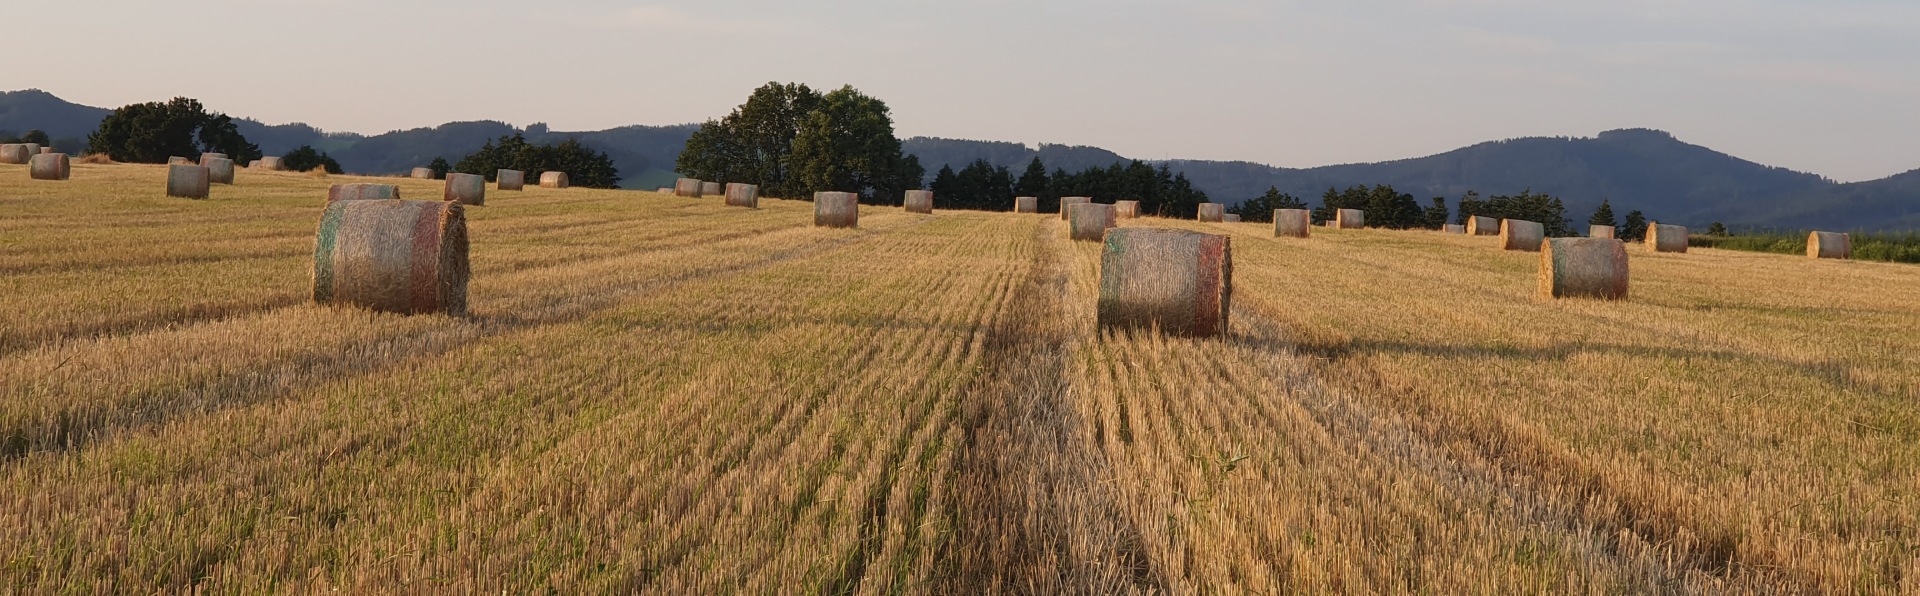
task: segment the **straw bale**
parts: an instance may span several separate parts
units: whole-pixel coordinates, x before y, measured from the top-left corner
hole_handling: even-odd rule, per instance
[[[221,153],[207,152],[209,153],[204,153],[200,156],[199,165],[207,166],[212,159],[231,159],[227,154]]]
[[[1123,200],[1115,202],[1116,213],[1116,217],[1122,219],[1134,219],[1140,217],[1139,208],[1139,201],[1135,200]]]
[[[701,192],[703,196],[724,196],[724,184],[717,182],[702,182]]]
[[[1817,259],[1835,259],[1846,260],[1852,258],[1852,248],[1850,235],[1845,233],[1814,231],[1809,236],[1807,253],[1810,258]]]
[[[1111,205],[1089,203],[1075,204],[1070,207],[1070,239],[1077,241],[1102,241],[1107,231],[1117,226],[1117,210]]]
[[[1335,221],[1335,227],[1341,229],[1359,229],[1365,227],[1365,214],[1363,210],[1349,209],[1341,209],[1337,211]]]
[[[674,189],[669,187],[658,187],[655,192],[661,194],[674,194]]]
[[[235,170],[234,163],[231,159],[220,157],[203,157],[201,165],[209,170],[209,177],[211,183],[233,185],[235,178]]]
[[[460,173],[448,173],[445,178],[443,200],[467,205],[478,206],[484,205],[486,185],[485,178],[479,175]]]
[[[30,154],[24,144],[5,144],[0,146],[0,164],[27,164],[30,158]]]
[[[401,198],[399,186],[390,184],[358,183],[350,184],[336,184],[331,186],[328,193],[328,202],[347,200],[397,200]]]
[[[676,181],[674,194],[679,197],[698,198],[702,197],[702,192],[703,184],[698,179],[685,178],[681,178]]]
[[[416,179],[430,180],[435,178],[435,173],[431,168],[421,167],[416,167],[411,170],[410,177]]]
[[[317,235],[313,273],[313,295],[315,303],[357,306],[384,312],[407,314],[445,313],[457,316],[465,314],[469,276],[468,241],[462,204],[451,202],[397,201],[338,201],[329,203],[323,214]]]
[[[1500,221],[1492,217],[1474,216],[1469,218],[1467,225],[1467,234],[1474,236],[1496,236],[1500,234]]]
[[[1616,230],[1615,226],[1599,225],[1591,225],[1588,237],[1599,239],[1614,239],[1616,235]]]
[[[1242,215],[1229,213],[1222,216],[1225,223],[1242,223]]]
[[[33,155],[30,159],[29,171],[31,179],[40,180],[68,180],[71,175],[71,167],[68,154],[60,153]]]
[[[58,152],[52,147],[41,147],[38,152],[38,154],[53,154]]]
[[[1660,224],[1656,222],[1650,222],[1645,242],[1650,251],[1665,253],[1687,253],[1690,241],[1689,230],[1684,226]]]
[[[727,205],[741,207],[758,208],[758,189],[757,185],[738,183],[728,183],[726,190],[725,200]]]
[[[1504,250],[1535,252],[1540,251],[1545,237],[1544,225],[1536,222],[1512,219],[1504,219],[1500,231],[1501,244]]]
[[[1446,224],[1443,229],[1443,232],[1449,234],[1467,234],[1467,226],[1459,224]]]
[[[197,165],[194,161],[184,157],[176,156],[171,156],[167,163],[169,166],[178,165]]]
[[[23,146],[28,159],[30,160],[31,156],[43,153],[44,147],[36,143],[22,143]]]
[[[934,192],[925,190],[906,190],[903,204],[905,211],[912,213],[932,214],[934,207]]]
[[[815,227],[854,228],[858,227],[858,207],[857,196],[851,192],[815,192]]]
[[[1275,237],[1309,238],[1311,234],[1311,211],[1303,209],[1274,209]]]
[[[543,188],[556,189],[565,189],[570,188],[570,177],[566,172],[556,171],[548,171],[542,173],[539,182],[539,186]]]
[[[251,166],[255,168],[268,171],[280,171],[284,169],[284,165],[281,157],[275,156],[266,156],[255,161]]]
[[[1074,204],[1087,204],[1092,202],[1091,197],[1062,197],[1060,207],[1060,216],[1063,221],[1067,220],[1069,215],[1069,207]]]
[[[524,189],[525,175],[524,171],[505,169],[499,169],[496,173],[496,189],[503,191],[521,191]]]
[[[1205,223],[1220,223],[1224,221],[1224,205],[1216,203],[1202,203],[1198,205],[1198,212],[1197,221]]]
[[[1015,202],[1015,213],[1038,213],[1038,197],[1016,197]]]
[[[1166,335],[1205,337],[1227,333],[1232,287],[1231,238],[1188,231],[1151,228],[1117,228],[1107,232],[1101,264],[1098,324],[1103,327],[1158,327]]]
[[[1616,300],[1628,298],[1629,280],[1629,264],[1624,243],[1620,240],[1600,238],[1553,238],[1543,242],[1539,280],[1539,294],[1546,298],[1586,297]]]
[[[210,189],[210,174],[208,168],[198,165],[184,164],[169,166],[169,172],[167,184],[167,195],[171,197],[178,197],[194,199],[205,199],[209,197]]]

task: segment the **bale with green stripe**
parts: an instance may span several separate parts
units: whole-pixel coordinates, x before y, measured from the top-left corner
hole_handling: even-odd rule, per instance
[[[201,166],[208,168],[210,182],[230,185],[234,183],[235,177],[235,171],[234,162],[230,159],[222,157],[203,157]]]
[[[1015,213],[1038,213],[1038,197],[1016,197],[1015,202]]]
[[[478,206],[485,205],[485,178],[479,175],[460,173],[450,173],[445,177],[443,200],[467,205]]]
[[[1546,298],[1586,297],[1622,301],[1628,297],[1629,279],[1628,259],[1623,242],[1615,239],[1589,238],[1554,238],[1543,242],[1539,280],[1539,294]]]
[[[210,177],[208,168],[197,165],[186,164],[169,166],[167,189],[167,196],[195,199],[205,199],[209,197],[210,191]]]
[[[29,167],[31,179],[38,180],[64,181],[69,179],[71,175],[70,157],[62,152],[52,154],[31,155]]]
[[[566,172],[556,171],[542,172],[539,185],[543,188],[558,189],[565,189],[570,187],[570,177]]]
[[[31,156],[30,150],[23,144],[5,144],[0,146],[0,164],[27,164]]]
[[[1687,227],[1675,225],[1666,225],[1653,222],[1649,224],[1645,241],[1648,248],[1654,252],[1669,253],[1687,253],[1690,241],[1690,234]]]
[[[525,175],[524,171],[505,169],[499,169],[496,173],[496,189],[503,191],[521,191],[524,189]]]
[[[1500,232],[1500,221],[1492,217],[1474,216],[1469,218],[1467,225],[1467,234],[1474,236],[1497,236]]]
[[[1088,203],[1071,205],[1070,210],[1070,239],[1077,241],[1102,241],[1107,231],[1117,226],[1117,214],[1115,208],[1110,205]]]
[[[1534,252],[1540,251],[1545,237],[1545,232],[1543,224],[1531,221],[1512,219],[1504,219],[1502,223],[1500,234],[1501,243],[1504,250]]]
[[[739,183],[728,183],[725,197],[726,205],[739,207],[758,208],[758,185]]]
[[[815,209],[815,227],[858,228],[858,208],[857,195],[851,192],[827,192],[817,192],[814,199]]]
[[[1615,226],[1605,225],[1591,225],[1588,237],[1599,239],[1614,239],[1616,232]]]
[[[1365,227],[1365,214],[1363,210],[1349,209],[1339,209],[1336,214],[1334,227],[1340,229],[1360,229]]]
[[[1060,216],[1063,221],[1068,219],[1070,212],[1070,206],[1077,204],[1091,204],[1093,200],[1089,197],[1062,197],[1060,207]]]
[[[1852,258],[1852,246],[1849,234],[1815,231],[1810,234],[1807,253],[1810,258],[1817,259],[1835,259],[1846,260]]]
[[[934,195],[932,191],[922,190],[907,190],[905,194],[903,205],[905,211],[913,213],[932,214],[934,207]]]
[[[1168,335],[1198,337],[1224,335],[1228,329],[1232,283],[1231,240],[1223,236],[1186,231],[1151,228],[1117,228],[1107,232],[1101,265],[1098,323],[1101,327],[1157,328]]]
[[[681,178],[676,181],[674,194],[679,197],[694,198],[701,198],[703,185],[698,179],[685,178]]]
[[[1274,209],[1275,237],[1306,238],[1311,237],[1311,211],[1303,209]]]
[[[1198,221],[1205,223],[1219,223],[1224,222],[1224,205],[1215,203],[1203,203],[1198,205]]]
[[[466,313],[466,295],[470,274],[464,208],[459,203],[424,201],[337,201],[329,204],[322,216],[316,242],[313,276],[313,298],[317,304],[358,306],[384,312],[407,314],[445,313],[458,316]]]
[[[397,200],[401,199],[399,186],[388,184],[358,183],[338,184],[330,186],[327,201],[388,200]]]
[[[1115,202],[1116,217],[1120,219],[1135,219],[1139,217],[1139,201],[1135,200],[1124,200]]]

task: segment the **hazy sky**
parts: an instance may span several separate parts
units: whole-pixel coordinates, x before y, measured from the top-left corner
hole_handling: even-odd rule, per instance
[[[759,84],[775,80],[829,87],[850,84],[889,103],[900,135],[1098,145],[1131,157],[1243,160],[1293,167],[1417,157],[1487,140],[1523,136],[1587,136],[1612,128],[1649,127],[1752,160],[1851,181],[1877,178],[1920,167],[1920,3],[1909,0],[1373,0],[1172,2],[1057,0],[775,2],[770,0],[642,1],[364,0],[49,0],[8,7],[5,40],[16,53],[0,64],[0,89],[42,88],[72,101],[107,107],[186,94],[214,109],[274,123],[302,121],[327,130],[378,133],[457,120],[495,119],[523,126],[545,120],[558,131],[690,122],[723,116]]]

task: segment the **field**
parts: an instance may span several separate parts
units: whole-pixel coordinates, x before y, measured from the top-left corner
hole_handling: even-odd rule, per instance
[[[1806,255],[1809,232],[1764,232],[1745,232],[1732,236],[1693,235],[1690,239],[1693,246],[1783,254]],[[1855,260],[1878,261],[1920,264],[1920,233],[1868,233],[1856,231],[1850,233]]]
[[[162,198],[164,169],[152,165],[76,165],[72,182],[31,182],[20,165],[0,167],[0,593],[499,591],[719,593],[1920,593],[1920,267],[1704,249],[1680,256],[1632,250],[1633,298],[1624,302],[1536,298],[1537,255],[1496,251],[1492,239],[1414,232],[1315,230],[1312,240],[1274,239],[1268,226],[1141,219],[1123,222],[1232,234],[1235,272],[1231,337],[1198,341],[1094,328],[1100,246],[1067,241],[1058,217],[864,207],[859,230],[813,229],[809,203],[766,199],[757,211],[643,192],[568,190],[489,191],[488,206],[468,210],[474,274],[468,318],[407,317],[309,305],[313,236],[327,184],[360,179],[246,171],[207,202]],[[407,198],[438,198],[438,182],[397,180]]]

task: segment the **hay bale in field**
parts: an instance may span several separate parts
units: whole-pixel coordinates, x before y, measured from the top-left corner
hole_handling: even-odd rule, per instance
[[[1070,226],[1070,239],[1077,241],[1102,241],[1107,231],[1117,226],[1117,211],[1112,205],[1089,203],[1071,205],[1069,218]]]
[[[21,144],[5,144],[0,146],[0,164],[24,164],[28,163],[30,156],[25,145]]]
[[[1115,202],[1116,217],[1120,219],[1134,219],[1140,217],[1139,210],[1139,201],[1135,200],[1124,200]]]
[[[171,197],[178,197],[194,199],[205,199],[209,197],[210,189],[210,177],[208,168],[198,165],[184,164],[169,166],[169,172],[167,184],[167,195]]]
[[[700,180],[688,178],[681,178],[676,181],[674,193],[678,197],[699,198],[702,196],[702,190],[703,186]]]
[[[1275,237],[1309,238],[1311,234],[1311,211],[1303,209],[1276,209],[1273,214],[1275,226]]]
[[[1689,248],[1690,236],[1688,228],[1681,226],[1660,224],[1656,222],[1650,222],[1645,242],[1648,248],[1653,252],[1668,253],[1687,253]]]
[[[520,191],[524,190],[525,175],[524,171],[505,169],[499,169],[496,173],[496,189],[503,191]]]
[[[1615,239],[1593,238],[1553,238],[1543,242],[1539,280],[1539,294],[1547,298],[1586,297],[1616,300],[1628,298],[1629,279],[1628,259],[1623,242]]]
[[[728,183],[726,190],[725,200],[727,206],[758,208],[758,189],[757,185],[738,183]]]
[[[1117,228],[1107,232],[1101,265],[1097,323],[1103,327],[1156,327],[1170,335],[1200,337],[1226,334],[1232,289],[1231,240],[1223,236],[1186,231],[1149,228]]]
[[[22,143],[25,149],[25,153],[30,161],[32,155],[38,155],[43,152],[43,148],[40,144],[34,143]]]
[[[1446,224],[1443,228],[1442,232],[1449,234],[1461,234],[1463,235],[1467,233],[1467,226],[1458,224]]]
[[[934,195],[932,191],[922,190],[906,190],[903,204],[904,210],[911,213],[932,214],[934,206]]]
[[[171,166],[178,165],[196,165],[193,160],[183,157],[173,156],[168,159],[167,165]]]
[[[443,200],[467,205],[480,206],[484,205],[486,184],[484,177],[479,175],[460,173],[448,173],[445,179]]]
[[[856,228],[858,224],[858,207],[857,196],[853,192],[815,192],[815,227]]]
[[[1234,214],[1228,213],[1223,216],[1225,223],[1242,223],[1242,216],[1238,214]]]
[[[1810,234],[1807,253],[1810,258],[1817,259],[1839,259],[1844,260],[1852,258],[1852,246],[1849,234],[1815,231]]]
[[[29,167],[31,179],[60,181],[69,179],[71,174],[71,167],[68,154],[60,153],[40,154],[31,156]]]
[[[674,189],[669,187],[658,187],[655,192],[661,194],[674,194]]]
[[[548,171],[541,174],[539,185],[543,188],[556,189],[565,189],[570,188],[570,178],[567,173],[558,171]]]
[[[1474,236],[1496,236],[1500,234],[1500,221],[1494,218],[1479,216],[1474,216],[1469,218],[1467,225],[1467,234]]]
[[[329,203],[322,216],[316,240],[313,274],[313,295],[315,303],[359,306],[379,311],[407,314],[446,313],[458,316],[465,313],[469,274],[468,245],[463,207],[460,203],[425,201],[338,201]]]
[[[1504,250],[1535,252],[1539,251],[1545,238],[1544,224],[1524,220],[1506,219],[1502,221],[1500,232],[1501,243]]]
[[[1093,200],[1089,197],[1062,197],[1060,207],[1060,216],[1063,221],[1067,220],[1070,212],[1070,206],[1076,204],[1091,204]]]
[[[1335,223],[1335,227],[1339,229],[1359,229],[1365,227],[1365,214],[1363,210],[1349,209],[1341,209],[1336,212]]]
[[[232,185],[235,179],[235,168],[232,159],[214,157],[216,158],[203,158],[201,165],[209,170],[209,178],[212,183]]]
[[[1038,213],[1038,197],[1016,197],[1015,202],[1015,213]]]
[[[1216,203],[1202,203],[1198,205],[1197,221],[1205,223],[1220,223],[1224,221],[1224,205]]]
[[[328,201],[359,200],[397,200],[401,199],[399,186],[390,184],[354,183],[350,184],[336,184],[331,186],[328,193]]]
[[[1597,225],[1591,225],[1588,237],[1598,239],[1615,239],[1616,226]]]
[[[723,196],[725,191],[723,183],[715,182],[702,182],[702,196]]]
[[[229,155],[222,153],[204,153],[200,156],[199,165],[207,166],[211,160],[218,159],[230,159]]]
[[[41,147],[38,152],[38,154],[53,154],[58,152],[52,147]]]
[[[410,177],[416,179],[430,180],[435,179],[435,173],[432,169],[423,167],[416,167],[411,170]]]
[[[284,169],[282,158],[277,156],[267,156],[256,160],[251,166],[255,168],[268,171],[280,171]]]

